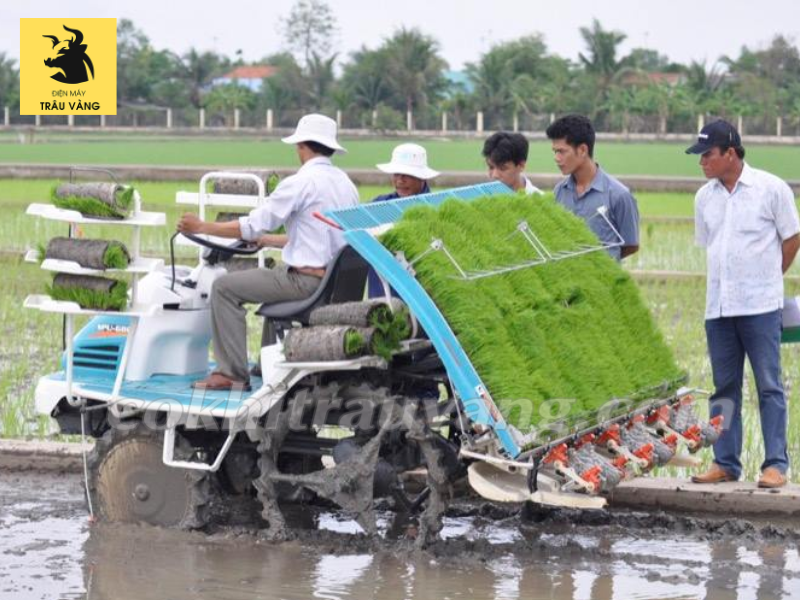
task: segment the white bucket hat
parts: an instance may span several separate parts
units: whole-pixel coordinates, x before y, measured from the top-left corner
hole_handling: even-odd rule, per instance
[[[332,149],[339,153],[346,153],[346,151],[337,141],[337,122],[326,116],[319,114],[309,114],[302,117],[298,122],[295,132],[290,136],[282,138],[282,142],[289,144],[295,144],[303,142],[312,141]]]
[[[391,162],[382,164],[376,164],[377,168],[386,173],[391,174],[404,174],[424,180],[428,180],[437,177],[440,173],[427,167],[427,155],[426,151],[422,146],[411,143],[406,143],[396,146],[392,153]]]

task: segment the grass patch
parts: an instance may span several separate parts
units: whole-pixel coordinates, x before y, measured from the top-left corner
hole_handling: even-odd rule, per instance
[[[0,348],[0,437],[47,437],[57,429],[55,422],[51,417],[36,415],[34,407],[34,388],[40,376],[57,370],[61,357],[61,343],[62,319],[60,315],[23,308],[23,300],[29,294],[41,293],[50,278],[50,274],[39,269],[38,265],[23,263],[20,257],[0,257],[0,267],[4,274],[4,282],[0,290],[0,332],[4,338]],[[84,319],[77,319],[78,327]]]
[[[172,165],[234,167],[297,167],[294,150],[275,139],[222,139],[218,137],[164,137],[132,136],[108,137],[74,134],[56,138],[48,136],[32,144],[0,144],[0,162],[70,164],[75,160],[69,157],[81,156],[81,164],[92,165],[138,164],[145,165]],[[684,154],[687,143],[601,142],[595,148],[595,157],[608,172],[617,175],[658,175],[703,177],[696,158]],[[424,140],[431,166],[437,170],[482,171],[486,168],[481,155],[482,139],[454,140]],[[747,149],[749,163],[785,178],[796,178],[796,166],[800,161],[800,146],[750,145]],[[345,168],[374,168],[376,163],[388,160],[392,150],[401,141],[396,139],[377,140],[345,139],[343,143],[349,153],[335,159],[336,164]],[[556,173],[550,141],[531,141],[527,164],[529,172]]]
[[[570,408],[564,418],[572,424],[591,417],[612,398],[648,397],[653,387],[670,387],[683,376],[642,301],[635,283],[604,251],[471,281],[460,280],[454,267],[443,252],[430,254],[415,264],[417,277],[445,316],[507,419],[522,429],[539,425],[551,416],[548,400],[566,400]],[[448,201],[438,209],[420,207],[406,212],[402,220],[381,238],[390,251],[403,251],[410,261],[426,251],[432,238],[441,239],[464,270],[481,270],[522,263],[536,258],[532,248],[514,229],[524,219],[552,253],[582,244],[596,244],[596,239],[583,222],[554,203],[551,197],[535,198],[514,195],[468,202]]]

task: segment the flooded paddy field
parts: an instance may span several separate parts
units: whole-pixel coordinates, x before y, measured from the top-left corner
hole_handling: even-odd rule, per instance
[[[358,526],[341,514],[309,507],[296,507],[297,534],[292,541],[276,543],[263,540],[256,524],[221,524],[206,532],[187,532],[118,524],[90,523],[83,500],[82,479],[78,474],[0,473],[0,597],[7,599],[197,599],[348,598],[392,600],[409,598],[590,599],[670,598],[743,599],[792,598],[800,597],[800,528],[795,520],[746,521],[735,519],[615,511],[576,513],[464,502],[455,504],[448,513],[442,540],[424,550],[416,550],[413,540],[389,530],[388,518],[383,521],[384,536],[373,540],[358,534]]]

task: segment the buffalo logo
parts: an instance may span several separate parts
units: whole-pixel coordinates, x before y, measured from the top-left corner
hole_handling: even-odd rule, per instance
[[[83,44],[83,35],[80,30],[70,29],[65,24],[63,28],[68,32],[74,34],[74,39],[59,40],[55,35],[44,35],[43,37],[52,39],[53,51],[58,48],[55,58],[49,58],[44,61],[45,66],[61,70],[50,77],[54,80],[69,84],[79,84],[89,80],[86,67],[87,65],[94,79],[94,69],[92,61],[86,52],[87,45]]]

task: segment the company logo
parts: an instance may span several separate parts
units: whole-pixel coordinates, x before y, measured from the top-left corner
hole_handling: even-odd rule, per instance
[[[88,337],[93,338],[122,337],[127,336],[129,332],[129,328],[128,326],[112,324],[99,324],[95,333],[92,334]]]
[[[70,40],[59,40],[55,35],[44,35],[43,37],[52,39],[53,52],[57,50],[55,58],[49,58],[45,60],[45,65],[60,70],[50,78],[63,83],[76,84],[88,81],[87,66],[94,79],[94,68],[90,57],[86,52],[87,44],[82,44],[84,36],[80,30],[72,29],[64,25],[65,30],[75,36]]]
[[[20,23],[20,115],[116,115],[116,18],[55,19],[21,18]]]

